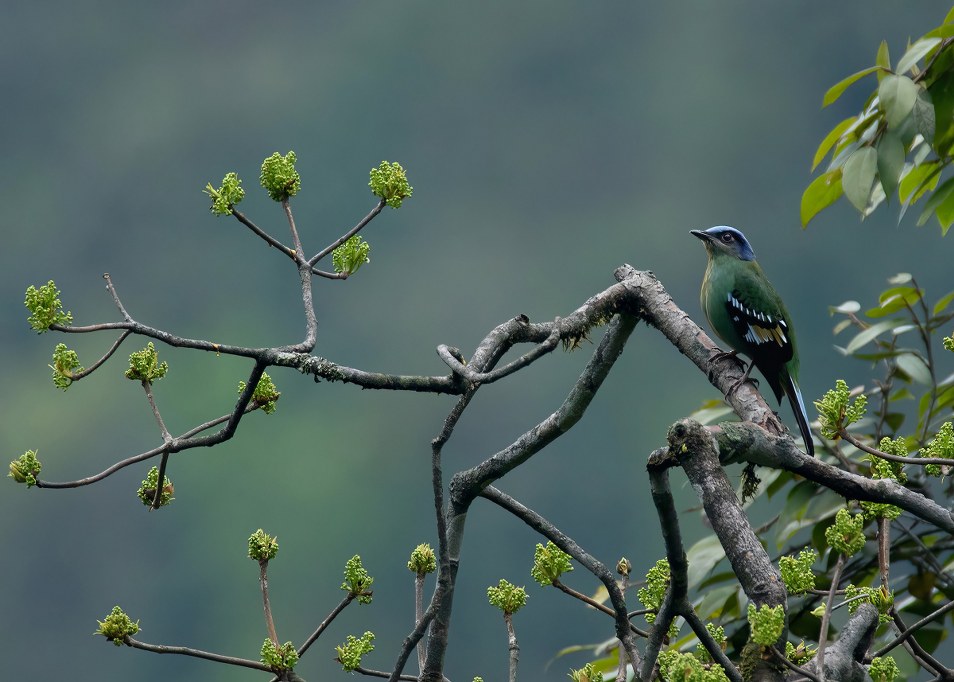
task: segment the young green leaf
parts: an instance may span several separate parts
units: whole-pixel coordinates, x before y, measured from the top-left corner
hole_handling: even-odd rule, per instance
[[[886,196],[891,196],[898,187],[901,172],[904,166],[905,156],[905,148],[898,136],[888,131],[881,138],[877,147],[877,166],[878,176]]]
[[[901,179],[898,190],[899,198],[906,204],[915,203],[926,191],[933,190],[937,185],[942,167],[936,159],[911,168]]]
[[[914,121],[918,132],[922,135],[927,144],[933,146],[936,127],[936,116],[932,98],[930,92],[926,90],[919,90],[917,98],[913,110]]]
[[[803,229],[820,211],[834,203],[843,194],[842,181],[842,169],[839,168],[824,174],[815,179],[805,190],[801,199],[800,214]]]
[[[938,206],[935,212],[942,230],[942,236],[946,234],[954,222],[954,193],[952,193]]]
[[[865,312],[867,316],[873,318],[885,317],[914,304],[921,300],[923,293],[920,289],[910,286],[897,286],[884,291],[879,297],[879,306]]]
[[[833,128],[824,138],[816,151],[811,168],[812,172],[818,166],[838,140],[840,139],[845,132],[858,118],[853,116],[842,121]]]
[[[906,53],[902,56],[897,65],[896,73],[902,74],[908,71],[937,46],[941,43],[941,38],[924,38],[917,41],[909,47]]]
[[[922,359],[918,356],[912,353],[904,353],[896,357],[895,361],[899,369],[912,379],[916,383],[927,385],[931,385],[931,375],[930,371]]]
[[[889,127],[894,127],[900,125],[912,110],[917,99],[919,88],[911,79],[906,76],[891,74],[882,79],[879,86],[879,99]]]
[[[844,92],[850,86],[862,78],[878,70],[879,66],[872,66],[857,72],[845,78],[828,89],[823,98],[823,107],[826,107],[835,102]]]
[[[954,178],[950,178],[938,187],[923,208],[917,222],[918,227],[924,225],[938,207],[948,199],[954,192]]]
[[[881,334],[898,326],[901,322],[894,320],[886,320],[869,327],[854,337],[848,344],[845,350],[849,354],[853,353]]]
[[[877,75],[879,82],[891,72],[890,58],[888,48],[887,42],[882,40],[877,50],[875,64],[883,69],[883,71],[878,71]]]
[[[874,147],[864,146],[854,152],[845,164],[842,179],[842,185],[845,196],[857,210],[864,211],[868,204],[872,186],[877,172],[877,152]]]
[[[945,296],[938,300],[933,309],[932,314],[936,316],[947,308],[954,299],[954,291],[952,291],[945,295]]]

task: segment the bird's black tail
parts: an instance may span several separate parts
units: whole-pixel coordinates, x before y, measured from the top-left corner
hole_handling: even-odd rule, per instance
[[[813,457],[815,456],[811,431],[809,427],[809,422],[803,399],[799,388],[795,380],[786,371],[781,379],[781,385],[789,401],[797,421],[807,454]]]

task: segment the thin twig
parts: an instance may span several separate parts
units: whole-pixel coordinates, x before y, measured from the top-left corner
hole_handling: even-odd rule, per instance
[[[276,648],[280,646],[270,606],[268,591],[267,567],[268,563],[267,559],[259,559],[260,571],[260,586],[262,594],[264,614],[269,637]]]
[[[374,218],[379,214],[384,207],[386,203],[385,199],[380,199],[376,206],[360,221],[353,227],[343,235],[308,260],[307,262],[309,266],[313,266],[322,259],[332,252],[342,244],[356,234],[362,229]]]
[[[271,246],[279,250],[294,261],[295,257],[295,251],[270,235],[256,225],[243,214],[232,207],[232,213],[236,219],[245,225],[257,235],[267,242]]]
[[[173,654],[189,656],[226,664],[270,672],[271,668],[261,662],[218,654],[187,647],[160,645],[151,644],[134,639],[126,635],[123,641],[127,646],[159,654]]]
[[[53,482],[37,480],[36,487],[53,489],[82,487],[99,481],[126,467],[162,454],[168,451],[166,444],[117,462],[98,474],[79,480],[63,482]],[[203,431],[228,421],[232,414],[227,414],[197,426],[173,439],[173,442],[182,442]],[[245,412],[251,412],[259,407],[255,405],[248,405]]]
[[[930,669],[937,673],[951,676],[952,671],[938,661],[917,642],[916,638],[912,638],[905,639],[902,644],[908,652],[922,667]],[[892,607],[889,612],[894,624],[902,634],[907,629],[903,621],[897,611]]]
[[[122,343],[132,332],[126,329],[122,333],[105,354],[95,362],[88,367],[68,376],[73,381],[77,381],[89,375],[110,358],[120,346]]]
[[[768,648],[775,658],[775,659],[787,668],[801,675],[811,682],[821,682],[818,676],[815,675],[808,670],[795,664],[786,657],[783,653],[773,646]]]
[[[288,197],[284,197],[281,202],[282,207],[289,225],[295,251],[295,262],[299,264],[304,264],[304,253],[301,240],[298,232],[290,206],[290,202]]]
[[[889,582],[890,560],[890,530],[891,520],[884,517],[879,517],[877,521],[878,529],[878,561],[882,587],[886,593],[890,591]]]
[[[612,617],[616,617],[616,612],[612,609],[588,596],[573,589],[563,583],[558,579],[551,584],[555,587],[566,594],[583,602],[595,609]],[[649,636],[648,632],[631,623],[629,628],[636,634],[645,638]]]
[[[151,382],[147,380],[142,380],[141,382],[148,401],[161,432],[161,437],[166,444],[170,443],[173,439],[164,422],[159,411],[151,389]]]
[[[616,682],[626,682],[627,678],[628,656],[620,641],[617,649],[618,653],[618,665],[616,677]],[[621,559],[617,566],[617,572],[620,576],[619,587],[624,596],[629,586],[629,580],[631,565],[627,560]],[[626,618],[631,618],[628,612]]]
[[[381,678],[401,680],[412,682],[416,682],[419,678],[411,675],[401,674],[394,678],[391,673],[365,668],[359,666],[353,671],[363,675]]]
[[[415,573],[415,626],[419,625],[423,619],[424,609],[424,587],[426,574],[422,572]],[[426,649],[424,642],[419,642],[417,647],[418,657],[419,673],[423,673],[425,661]]]
[[[821,622],[819,638],[816,656],[817,668],[820,678],[819,682],[825,682],[825,675],[824,662],[825,652],[828,642],[828,630],[835,594],[838,588],[845,559],[845,555],[840,552],[834,569],[828,598]]]
[[[950,601],[938,609],[909,626],[899,627],[901,634],[896,638],[874,653],[871,657],[882,657],[914,635],[916,631],[943,616],[954,609],[954,601]]]
[[[166,490],[165,482],[165,474],[167,467],[169,456],[169,452],[165,451],[162,455],[158,469],[156,489],[150,507],[150,511],[157,510],[161,507],[161,502],[163,494]]]
[[[109,273],[104,273],[103,277],[106,282],[107,289],[124,320],[128,322],[133,320],[124,307],[118,295]]]
[[[554,323],[553,330],[548,338],[520,357],[505,365],[488,372],[476,372],[460,361],[445,344],[440,345],[437,350],[441,358],[453,371],[472,383],[481,384],[489,384],[506,377],[529,365],[544,355],[553,351],[559,342],[561,335],[561,330],[557,319]]]
[[[616,634],[635,668],[639,666],[641,659],[635,645],[633,634],[634,625],[628,620],[624,596],[615,578],[608,568],[586,552],[572,539],[539,514],[493,486],[488,485],[480,492],[481,496],[493,502],[511,513],[552,542],[578,562],[600,580],[606,588],[613,606],[616,623]]]
[[[430,604],[404,641],[398,655],[397,660],[389,677],[390,682],[395,682],[399,679],[404,679],[401,675],[412,650],[422,641],[444,600],[453,590],[453,569],[447,538],[447,529],[444,506],[444,487],[442,469],[442,449],[450,438],[460,418],[472,399],[478,387],[472,386],[460,397],[445,419],[440,432],[431,442],[432,460],[432,490],[436,520],[438,543],[438,562],[437,585]],[[422,677],[427,664],[427,650],[430,644],[424,643],[424,664],[419,653],[420,673]]]
[[[904,457],[884,452],[866,444],[856,438],[844,428],[839,430],[839,436],[852,445],[862,451],[875,456],[894,462],[906,464],[921,465],[936,464],[950,466],[954,466],[954,459],[946,458],[924,457]]]
[[[329,614],[319,625],[316,629],[305,641],[298,649],[299,657],[303,655],[308,649],[320,636],[323,632],[337,616],[340,612],[350,604],[357,595],[349,593]]]
[[[508,678],[509,682],[517,682],[517,673],[519,658],[519,646],[513,625],[512,614],[505,611],[503,615],[506,624],[508,636],[509,664],[509,673]]]

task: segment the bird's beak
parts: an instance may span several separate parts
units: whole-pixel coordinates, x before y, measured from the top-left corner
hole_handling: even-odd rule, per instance
[[[713,238],[708,233],[700,230],[690,230],[690,234],[694,235],[696,237],[706,243],[710,242]]]

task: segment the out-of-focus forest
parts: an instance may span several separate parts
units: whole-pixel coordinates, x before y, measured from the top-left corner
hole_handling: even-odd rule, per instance
[[[295,149],[303,188],[292,204],[307,250],[312,253],[343,233],[373,206],[367,172],[384,158],[404,165],[415,193],[398,212],[388,209],[362,234],[371,244],[371,263],[346,282],[316,281],[320,355],[350,366],[398,373],[445,374],[434,348],[443,342],[469,352],[490,328],[521,312],[538,321],[566,314],[613,282],[612,269],[624,262],[655,272],[681,307],[702,321],[696,298],[706,256],[687,230],[728,223],[744,230],[798,325],[805,399],[812,401],[841,377],[854,384],[868,379],[868,368],[834,350],[828,306],[850,298],[870,303],[896,271],[912,272],[933,298],[950,290],[950,247],[933,224],[919,229],[889,206],[862,222],[844,200],[801,229],[798,208],[816,145],[836,122],[857,111],[870,88],[851,90],[828,110],[820,107],[827,86],[870,64],[882,38],[900,55],[907,41],[939,23],[950,6],[942,2],[668,3],[281,3],[230,2],[141,4],[107,3],[8,3],[0,12],[2,106],[0,340],[3,375],[0,444],[8,460],[36,448],[48,480],[78,479],[161,442],[140,386],[122,377],[131,342],[104,368],[64,393],[51,384],[47,364],[58,337],[31,332],[22,303],[25,287],[54,278],[77,325],[118,319],[100,276],[108,270],[129,312],[140,321],[187,336],[252,346],[297,343],[304,329],[296,274],[290,262],[231,219],[211,216],[202,188],[234,169],[245,181],[244,213],[285,240],[282,211],[256,187],[262,158]],[[282,395],[276,415],[250,414],[234,441],[172,457],[176,501],[149,514],[134,495],[149,463],[79,490],[25,490],[7,481],[0,494],[0,625],[5,679],[257,680],[262,673],[112,647],[91,634],[115,603],[141,623],[141,639],[256,658],[265,634],[256,565],[246,558],[246,538],[258,527],[277,535],[282,548],[269,573],[280,640],[301,641],[339,600],[343,563],[357,553],[375,578],[374,604],[348,609],[297,667],[305,679],[335,679],[334,645],[369,628],[378,635],[367,665],[388,670],[413,620],[413,579],[404,564],[416,543],[435,542],[428,448],[454,398],[366,391],[272,371]],[[609,566],[625,554],[640,577],[663,553],[643,471],[646,454],[663,443],[668,425],[718,395],[701,374],[650,329],[641,328],[580,425],[499,485],[544,515]],[[446,672],[453,679],[503,679],[507,663],[505,627],[484,594],[500,577],[530,588],[529,604],[516,618],[523,679],[562,679],[586,654],[552,660],[560,648],[610,638],[610,620],[531,583],[529,572],[536,535],[497,509],[478,502],[469,517]],[[445,451],[446,475],[496,452],[558,405],[590,353],[558,353],[481,392]],[[154,389],[167,425],[175,434],[228,411],[249,366],[239,360],[159,347],[171,371]],[[105,334],[66,339],[88,365],[116,338]],[[579,571],[566,581],[589,593],[597,584]],[[683,526],[689,542],[707,532],[697,519]],[[684,489],[684,510],[697,503]]]

